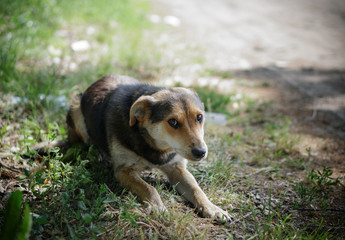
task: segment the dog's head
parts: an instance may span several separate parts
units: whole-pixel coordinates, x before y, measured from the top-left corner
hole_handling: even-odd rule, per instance
[[[142,96],[133,104],[130,110],[130,119],[129,124],[132,128],[137,121],[141,128],[144,128],[152,139],[153,144],[159,149],[164,151],[169,150],[175,151],[179,154],[187,159],[194,161],[198,161],[207,157],[207,146],[203,140],[204,132],[204,107],[197,94],[192,90],[184,88],[170,88],[161,90],[150,96]]]

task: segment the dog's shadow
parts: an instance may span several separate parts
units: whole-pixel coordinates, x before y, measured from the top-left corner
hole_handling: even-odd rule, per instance
[[[77,166],[81,165],[81,162],[87,160],[87,163],[83,165],[88,172],[92,183],[100,186],[102,185],[106,186],[107,194],[113,195],[122,199],[129,199],[135,197],[130,192],[123,188],[115,178],[112,164],[108,161],[102,158],[100,152],[93,146],[87,146],[81,143],[71,145],[67,145],[60,149],[57,149],[48,153],[43,153],[31,152],[31,154],[23,154],[22,157],[31,159],[32,160],[38,160],[44,157],[53,158],[57,156],[57,154],[62,154],[61,161],[65,164],[69,164],[73,166]],[[165,176],[156,170],[146,170],[141,173],[141,178],[146,182],[156,188],[161,193],[161,197],[166,196],[165,198],[169,199],[171,194],[178,196],[179,200],[185,205],[193,208],[192,204],[181,197],[181,196],[169,182]],[[141,205],[140,199],[136,198],[137,203]],[[42,162],[42,164],[48,164],[47,160],[46,162]],[[90,194],[90,198],[95,194]],[[94,200],[90,199],[88,200],[92,201]]]
[[[133,195],[119,184],[114,175],[113,167],[110,161],[103,159],[100,153],[97,149],[92,146],[90,147],[77,145],[77,151],[71,150],[85,158],[83,159],[90,159],[88,169],[92,174],[92,178],[93,182],[99,185],[103,184],[107,186],[108,191],[124,199],[133,197]],[[193,204],[188,201],[181,196],[177,191],[174,186],[170,184],[166,176],[157,169],[143,170],[140,175],[143,180],[147,183],[154,187],[159,192],[161,197],[167,200],[171,199],[171,195],[177,198],[180,203],[193,209],[194,208]],[[66,154],[67,158],[66,157],[65,161],[70,161],[77,158],[72,154]],[[140,204],[142,203],[139,198],[136,198],[137,203]],[[195,212],[199,213],[196,209]]]

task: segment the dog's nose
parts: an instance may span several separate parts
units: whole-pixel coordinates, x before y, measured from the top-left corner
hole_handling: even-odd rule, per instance
[[[191,152],[192,152],[193,156],[196,158],[202,158],[204,157],[206,153],[206,149],[202,148],[193,148]]]

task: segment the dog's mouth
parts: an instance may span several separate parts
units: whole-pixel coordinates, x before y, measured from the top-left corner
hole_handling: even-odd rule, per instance
[[[207,155],[207,153],[203,156],[199,157],[195,157],[189,158],[189,160],[197,162],[197,161],[201,161],[205,159],[206,159]]]
[[[196,162],[201,161],[207,158],[206,157],[206,156],[202,157],[197,157],[199,158],[193,157],[189,157],[187,158],[188,160]]]

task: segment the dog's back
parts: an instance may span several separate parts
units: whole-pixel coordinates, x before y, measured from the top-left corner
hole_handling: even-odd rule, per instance
[[[111,136],[108,135],[117,136],[123,144],[128,147],[133,146],[138,146],[140,142],[140,136],[135,128],[129,128],[129,114],[131,107],[136,100],[143,95],[150,95],[164,88],[162,88],[142,83],[141,83],[134,79],[126,76],[109,75],[99,80],[89,87],[81,97],[81,110],[84,120],[89,140],[86,144],[92,144],[98,147],[104,156],[105,157],[109,156],[109,143]],[[138,142],[137,144],[133,144],[133,141]]]

